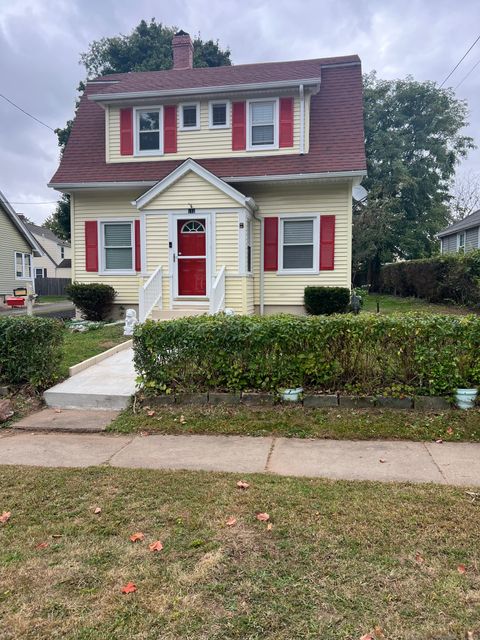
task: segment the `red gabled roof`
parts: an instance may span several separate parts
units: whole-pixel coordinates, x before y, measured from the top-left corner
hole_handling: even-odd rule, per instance
[[[357,56],[225,67],[149,72],[139,72],[107,76],[98,80],[117,80],[111,84],[101,84],[95,81],[88,83],[86,91],[82,97],[71,134],[59,167],[51,181],[53,185],[76,183],[105,182],[154,181],[161,180],[184,160],[138,161],[106,164],[105,159],[105,118],[103,108],[88,97],[93,94],[107,94],[172,89],[206,87],[263,82],[297,80],[321,77],[320,92],[311,98],[309,153],[302,156],[294,154],[256,157],[234,157],[194,160],[220,177],[298,174],[365,170],[366,165],[364,145],[361,67]]]

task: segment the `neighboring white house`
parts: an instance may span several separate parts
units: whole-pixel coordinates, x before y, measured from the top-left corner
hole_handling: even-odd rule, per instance
[[[24,219],[25,225],[41,247],[43,251],[43,256],[33,258],[33,272],[35,278],[71,278],[71,248],[70,243],[58,237],[49,229],[30,222]]]

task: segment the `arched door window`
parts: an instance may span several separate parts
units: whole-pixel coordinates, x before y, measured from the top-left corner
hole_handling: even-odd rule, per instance
[[[205,233],[205,228],[203,223],[197,220],[191,220],[184,223],[181,229],[181,233]]]

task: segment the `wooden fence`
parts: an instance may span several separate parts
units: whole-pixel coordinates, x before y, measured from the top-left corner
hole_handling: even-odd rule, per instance
[[[53,296],[65,296],[65,289],[71,282],[71,278],[35,278],[35,292],[40,296],[44,295]]]

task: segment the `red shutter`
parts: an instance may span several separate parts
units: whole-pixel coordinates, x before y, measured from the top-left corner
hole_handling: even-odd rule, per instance
[[[232,105],[232,150],[245,150],[246,146],[246,102],[234,102]]]
[[[135,271],[139,272],[142,271],[141,262],[141,233],[140,220],[135,220]]]
[[[278,217],[269,217],[264,219],[264,271],[277,271],[278,267]]]
[[[335,216],[331,215],[325,215],[320,217],[320,270],[334,270],[335,237]]]
[[[176,105],[168,105],[164,107],[164,153],[177,153],[177,109]]]
[[[133,155],[133,113],[132,108],[122,108],[120,111],[120,151],[121,155]]]
[[[98,242],[97,221],[85,221],[85,249],[86,271],[89,272],[98,272]]]
[[[283,98],[280,98],[279,130],[279,147],[293,147],[293,129],[294,121],[293,123],[294,116],[293,97],[287,97]]]

